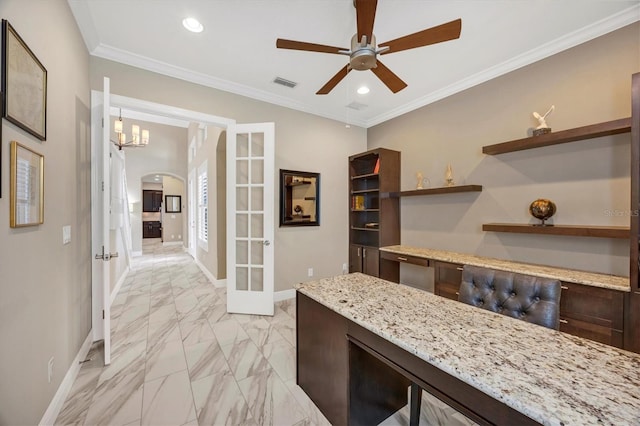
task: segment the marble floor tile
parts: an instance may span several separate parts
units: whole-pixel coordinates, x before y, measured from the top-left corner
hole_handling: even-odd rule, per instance
[[[295,347],[296,345],[296,339],[295,320],[291,319],[290,320],[286,320],[278,322],[273,324],[273,326],[283,337],[289,344]]]
[[[215,374],[224,373],[231,373],[224,355],[216,340],[199,343],[191,346],[185,346],[185,352],[189,373],[190,380],[193,381]]]
[[[198,423],[201,425],[226,425],[233,426],[243,424],[247,424],[252,418],[247,404],[232,374],[228,371],[212,375],[203,378],[192,382],[192,388],[197,414]]]
[[[175,306],[172,299],[168,303],[162,306],[152,306],[150,310],[149,317],[149,323],[152,324],[158,322],[164,322],[169,319],[177,320],[177,312]]]
[[[262,371],[271,369],[270,365],[267,360],[262,354],[256,345],[250,340],[244,340],[237,343],[221,347],[230,368],[237,380],[241,380],[245,378],[256,374]]]
[[[213,327],[215,323],[229,320],[233,318],[232,314],[227,313],[226,304],[215,304],[208,307],[204,310],[204,314],[207,319]]]
[[[187,371],[182,371],[162,377],[155,380],[145,382],[144,389],[144,395],[142,405],[142,425],[182,425],[196,419],[196,413]]]
[[[259,348],[266,344],[275,342],[284,339],[282,335],[275,329],[274,325],[269,323],[263,318],[245,324],[241,324],[247,334],[250,338]]]
[[[203,342],[215,340],[215,336],[209,322],[204,318],[193,321],[184,320],[179,322],[183,343],[186,346],[192,345]]]
[[[273,369],[283,381],[294,380],[296,377],[296,356],[295,349],[291,346],[281,341],[279,342],[265,344],[262,348],[262,352],[265,357]]]
[[[182,339],[177,319],[173,318],[169,318],[161,322],[154,322],[149,325],[147,341],[147,350],[149,350],[160,343],[170,341],[176,341],[180,342]]]
[[[180,341],[163,341],[149,348],[147,354],[145,380],[151,380],[177,372],[187,370],[187,366],[184,353],[184,349]]]
[[[273,370],[269,369],[259,373],[238,381],[238,385],[246,400],[252,415],[258,424],[263,425],[293,425],[304,420],[306,416],[303,410],[282,380],[278,376]]]
[[[233,319],[216,323],[211,325],[216,338],[221,346],[234,344],[250,338],[248,335],[239,323]]]
[[[295,382],[295,380],[290,380],[285,382],[285,384],[298,403],[299,403],[311,424],[318,426],[331,426],[331,424],[308,396]]]

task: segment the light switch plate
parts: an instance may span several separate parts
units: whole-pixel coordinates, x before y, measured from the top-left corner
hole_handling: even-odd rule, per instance
[[[69,225],[65,225],[67,226],[63,226],[62,230],[63,238],[63,245],[65,244],[69,244],[71,241],[71,226]]]

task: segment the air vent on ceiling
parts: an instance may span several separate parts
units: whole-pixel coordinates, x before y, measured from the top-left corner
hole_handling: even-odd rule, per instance
[[[276,77],[273,81],[274,83],[285,86],[290,88],[294,88],[298,83],[279,77]]]
[[[368,105],[360,103],[354,101],[347,105],[347,108],[350,108],[356,110],[361,110],[367,107]]]

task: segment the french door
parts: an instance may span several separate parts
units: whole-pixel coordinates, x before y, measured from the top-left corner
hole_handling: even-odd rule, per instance
[[[227,130],[227,304],[227,312],[264,315],[274,315],[274,171],[274,123],[231,125]]]

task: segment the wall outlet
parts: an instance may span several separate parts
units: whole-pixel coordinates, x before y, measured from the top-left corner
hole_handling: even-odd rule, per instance
[[[308,268],[308,277],[313,277],[313,268]]]
[[[343,274],[347,274],[348,272],[348,267],[347,263],[343,263],[342,268],[342,270]]]
[[[48,382],[51,383],[53,375],[54,363],[54,357],[52,357],[48,362]]]

